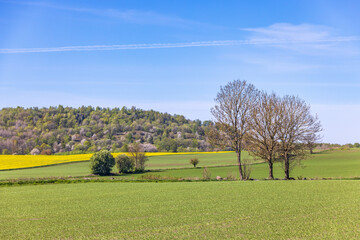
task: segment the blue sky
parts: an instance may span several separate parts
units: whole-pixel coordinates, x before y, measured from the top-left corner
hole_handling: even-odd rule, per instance
[[[110,107],[134,106],[145,109],[152,109],[164,112],[182,114],[191,119],[211,120],[210,108],[214,105],[214,99],[221,85],[236,79],[242,79],[254,84],[257,88],[282,95],[287,94],[297,95],[311,104],[314,114],[317,113],[324,127],[323,141],[335,143],[360,142],[360,14],[360,3],[356,1],[277,0],[271,1],[183,1],[40,1],[0,1],[0,107],[65,105],[77,107],[83,105]]]

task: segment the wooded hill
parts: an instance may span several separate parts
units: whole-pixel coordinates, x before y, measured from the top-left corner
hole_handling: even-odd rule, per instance
[[[205,140],[205,129],[209,121],[202,122],[198,120],[192,121],[181,115],[172,115],[151,110],[147,111],[136,108],[106,108],[83,106],[79,108],[65,107],[59,105],[58,107],[40,108],[3,108],[0,112],[0,154],[49,154],[65,152],[93,152],[103,149],[115,151],[126,151],[128,143],[141,142],[145,151],[168,151],[172,152],[193,151],[205,151],[210,150],[210,146]]]

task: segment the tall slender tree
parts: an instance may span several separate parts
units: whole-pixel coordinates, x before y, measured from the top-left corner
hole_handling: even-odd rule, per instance
[[[280,116],[278,136],[279,140],[278,155],[283,161],[284,165],[285,179],[290,179],[291,160],[305,156],[306,145],[309,139],[319,139],[318,133],[322,130],[321,125],[317,117],[311,114],[310,107],[304,100],[294,96],[286,96],[281,99],[279,115]]]
[[[255,108],[259,93],[257,89],[253,85],[241,80],[235,80],[220,88],[220,90],[215,100],[216,104],[210,111],[215,119],[215,123],[212,128],[208,131],[208,138],[212,144],[230,147],[235,150],[237,156],[237,160],[240,177],[241,180],[247,179],[248,177],[244,171],[241,159],[241,155],[246,134],[251,130],[252,122],[252,112]]]
[[[268,179],[274,179],[273,170],[273,165],[275,158],[278,146],[278,136],[280,125],[280,98],[274,94],[267,94],[266,92],[262,92],[257,105],[253,111],[252,120],[252,125],[250,134],[248,134],[249,149],[249,153],[264,160],[268,163],[269,171]]]

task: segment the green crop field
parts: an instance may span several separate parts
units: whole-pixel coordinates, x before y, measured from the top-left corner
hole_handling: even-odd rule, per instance
[[[291,176],[295,178],[301,177],[312,178],[349,178],[360,177],[360,150],[347,150],[343,151],[337,150],[327,151],[317,153],[312,155],[307,159],[302,161],[300,166],[296,166],[291,173]],[[188,177],[202,177],[202,173],[203,169],[200,168],[196,169],[165,170],[154,173],[146,173],[149,174],[155,174],[163,176]],[[223,167],[219,167],[209,168],[210,171],[213,177],[219,176],[226,177],[229,175],[238,176],[237,166],[227,166]],[[259,164],[253,164],[251,168],[251,177],[257,179],[263,179],[268,177],[268,170],[266,162]],[[274,176],[277,178],[283,178],[284,174],[281,163],[276,163],[274,167]]]
[[[203,167],[208,166],[213,178],[217,176],[226,177],[230,175],[238,177],[237,166],[227,166],[236,164],[236,157],[234,153],[215,153],[213,154],[202,154],[154,156],[149,158],[147,169],[155,171],[146,174],[153,174],[163,176],[186,177],[202,177]],[[302,161],[302,166],[295,167],[291,175],[296,178],[298,177],[317,178],[331,178],[329,177],[343,178],[360,177],[360,150],[334,150],[332,151],[325,151],[311,155],[308,159]],[[76,163],[62,164],[53,166],[25,169],[6,171],[0,171],[0,179],[17,178],[55,177],[80,176],[90,175],[89,162],[80,162]],[[259,161],[252,161],[256,163],[250,168],[252,169],[251,178],[262,179],[267,177],[267,165],[264,163],[258,164]],[[280,178],[284,176],[281,165],[282,164],[276,163],[274,170],[275,177]],[[189,163],[189,158],[197,157],[200,161],[199,168],[194,169]],[[133,175],[129,174],[120,177],[129,178],[140,178],[142,174]],[[251,159],[248,154],[244,153],[244,159]]]
[[[359,239],[360,235],[360,184],[359,180],[311,180],[306,181],[232,181],[139,183],[112,182],[94,183],[30,185],[7,187],[0,187],[0,208],[2,212],[0,216],[0,239]],[[215,153],[217,154],[158,156],[149,157],[148,168],[152,171],[141,174],[129,174],[114,176],[120,179],[140,179],[147,175],[157,175],[161,177],[202,178],[203,167],[207,166],[213,177],[238,176],[235,153]],[[335,150],[321,152],[312,155],[292,171],[292,177],[321,178],[360,178],[360,150]],[[0,171],[0,179],[29,178],[64,176],[83,177],[89,175],[89,161],[9,171]],[[258,179],[267,178],[267,164],[253,160],[251,177]],[[194,169],[189,163],[189,159],[194,157],[200,158],[200,167]],[[274,169],[275,177],[283,178],[281,164],[277,162]],[[244,158],[251,159],[245,153]]]
[[[5,187],[0,188],[0,206],[2,210],[0,216],[0,239],[200,239],[356,239],[360,238],[360,217],[360,182],[352,180],[331,180],[327,181],[269,181],[247,182],[135,183],[104,183],[70,184]]]

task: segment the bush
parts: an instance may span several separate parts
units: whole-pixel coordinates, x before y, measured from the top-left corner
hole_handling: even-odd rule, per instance
[[[144,172],[145,170],[145,164],[147,160],[148,162],[148,157],[144,154],[146,153],[138,153],[137,155],[132,157],[135,161],[136,165],[135,163],[135,172]]]
[[[251,173],[252,169],[252,167],[251,160],[249,159],[243,159],[243,177],[245,180],[249,180],[250,178]]]
[[[121,152],[128,152],[129,151],[128,146],[129,145],[125,144],[118,150]]]
[[[151,180],[156,181],[160,180],[169,181],[174,181],[179,180],[179,178],[171,176],[164,176],[152,174],[145,174],[141,176],[140,179],[145,180]]]
[[[102,175],[100,176],[109,175],[112,168],[115,164],[115,160],[111,153],[107,150],[102,150],[92,155],[94,156],[92,156],[90,159],[90,165],[91,171],[93,174]]]
[[[226,179],[229,180],[236,180],[236,178],[235,174],[231,173],[233,172],[228,172]]]
[[[125,173],[132,172],[134,168],[134,161],[126,155],[124,154],[120,154],[122,155],[118,155],[115,159],[115,162],[116,166],[119,171],[119,173]]]
[[[206,166],[203,170],[203,179],[206,180],[210,180],[211,178],[211,174],[207,167]]]
[[[146,156],[144,152],[142,152],[142,148],[140,144],[138,143],[136,143],[129,146],[129,150],[130,158],[134,161],[135,167],[135,172],[144,172],[145,168],[145,164],[147,160],[148,162],[148,157]]]
[[[2,151],[2,155],[8,155],[9,154],[9,150],[7,149],[3,149]]]
[[[192,164],[195,168],[199,163],[199,162],[198,158],[194,158],[190,159],[190,164]]]
[[[51,155],[52,153],[51,149],[46,149],[42,151],[41,151],[40,155]]]

